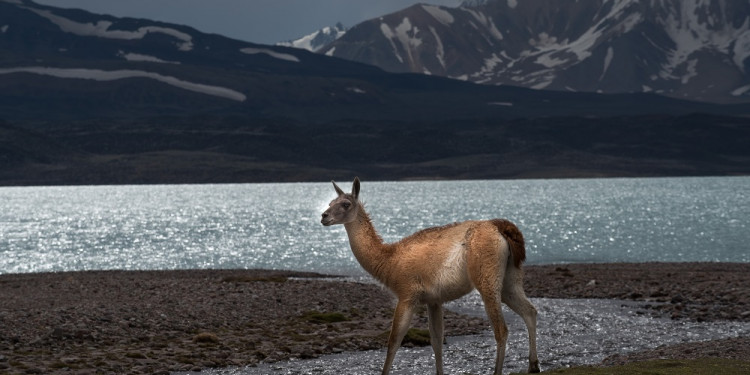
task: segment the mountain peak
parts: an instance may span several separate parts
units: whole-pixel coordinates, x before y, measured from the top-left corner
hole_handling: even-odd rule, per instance
[[[467,0],[458,9],[419,5],[355,25],[347,34],[318,52],[374,65],[393,72],[411,72],[445,76],[484,84],[513,85],[539,89],[612,93],[653,92],[673,97],[716,102],[750,102],[750,4],[745,0],[582,0],[578,1],[554,0]]]
[[[306,35],[294,40],[286,41],[277,43],[276,45],[303,49],[314,52],[333,42],[344,35],[348,29],[339,22],[332,26],[324,27],[310,34]]]

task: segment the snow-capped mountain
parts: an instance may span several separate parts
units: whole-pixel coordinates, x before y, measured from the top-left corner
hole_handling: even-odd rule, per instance
[[[530,117],[560,115],[603,115],[632,114],[634,102],[646,113],[682,113],[697,110],[694,106],[660,97],[594,97],[577,93],[554,93],[503,86],[479,85],[423,75],[392,74],[372,66],[294,48],[253,44],[199,31],[186,26],[133,18],[119,18],[72,9],[63,9],[37,4],[29,0],[0,0],[0,114],[4,119],[50,117],[143,116],[230,111],[254,116],[282,116],[319,120],[337,118],[408,118],[439,119],[463,117]],[[437,7],[419,6],[411,10],[430,13],[448,23],[449,12]],[[703,106],[705,111],[727,113],[717,107]],[[400,37],[401,29],[393,30],[384,26],[383,30]],[[445,52],[442,62],[448,67],[451,54]]]
[[[612,93],[653,92],[678,98],[715,102],[750,102],[750,1],[743,0],[487,0],[466,2],[459,8],[448,8],[421,4],[353,26],[344,36],[322,49],[320,53],[371,64],[393,72],[415,72],[444,76],[487,84],[514,85],[538,89]]]
[[[305,49],[309,51],[315,52],[343,36],[348,29],[338,22],[335,26],[325,27],[314,32],[294,40],[281,42],[277,43],[277,45],[282,46]]]
[[[609,95],[529,89],[502,85],[484,85],[422,74],[396,74],[368,65],[293,48],[255,44],[201,32],[190,27],[144,19],[122,18],[36,4],[29,0],[0,0],[0,184],[81,184],[104,183],[223,182],[320,179],[357,174],[375,179],[414,178],[472,178],[689,174],[747,174],[750,103],[732,104],[696,103],[647,93]],[[416,43],[423,30],[446,32],[447,26],[407,27],[402,17],[394,28],[378,22],[378,33],[392,35],[388,46]],[[408,20],[457,22],[449,9],[417,6]],[[441,60],[423,65],[437,73],[440,66],[455,66],[458,54],[443,36]],[[540,53],[538,59],[573,59],[567,51]],[[615,67],[620,51],[615,45],[608,73]],[[482,13],[459,10],[473,18],[478,28]],[[405,60],[410,50],[397,50]],[[495,28],[507,37],[507,30]]]

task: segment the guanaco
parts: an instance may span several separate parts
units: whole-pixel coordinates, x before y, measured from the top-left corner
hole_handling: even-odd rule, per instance
[[[525,245],[523,236],[517,226],[505,219],[467,221],[421,230],[395,243],[385,243],[375,229],[369,216],[359,199],[360,180],[355,177],[351,193],[346,193],[332,180],[337,196],[322,214],[321,223],[325,226],[344,224],[353,254],[363,268],[392,292],[398,299],[388,340],[388,348],[382,374],[388,375],[399,346],[408,329],[416,306],[427,304],[431,343],[435,356],[437,375],[443,375],[442,345],[444,337],[442,303],[462,297],[476,288],[480,294],[497,343],[494,374],[502,374],[508,330],[501,311],[501,301],[521,316],[527,326],[529,341],[529,373],[540,372],[536,348],[536,309],[526,296],[523,287],[523,273],[521,265],[525,258]]]

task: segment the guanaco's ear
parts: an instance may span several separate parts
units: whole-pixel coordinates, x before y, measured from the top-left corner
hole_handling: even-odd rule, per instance
[[[336,192],[337,192],[338,196],[341,196],[345,194],[341,188],[332,180],[333,181],[331,181],[333,185]]]
[[[355,199],[358,199],[358,197],[360,190],[360,181],[358,177],[355,177],[352,188],[352,194]]]

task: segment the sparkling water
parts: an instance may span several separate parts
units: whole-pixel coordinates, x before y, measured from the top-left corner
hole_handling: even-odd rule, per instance
[[[230,268],[263,268],[301,270],[358,276],[364,274],[351,254],[343,226],[323,227],[318,219],[335,193],[330,183],[31,187],[0,187],[0,273],[117,269],[128,270]],[[581,262],[709,261],[749,262],[750,177],[710,177],[702,178],[659,178],[473,181],[363,182],[360,196],[384,240],[392,242],[421,228],[470,219],[506,218],[517,223],[527,239],[527,259],[530,264]],[[351,182],[340,181],[339,185],[347,191]]]

